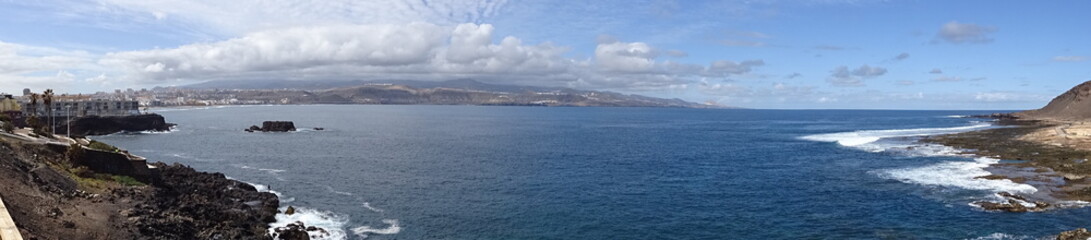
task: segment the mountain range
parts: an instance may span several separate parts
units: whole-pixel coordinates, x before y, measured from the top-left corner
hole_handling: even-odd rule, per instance
[[[672,107],[695,108],[724,108],[724,106],[689,102],[679,99],[667,99],[603,91],[579,90],[568,88],[490,84],[468,79],[436,81],[393,80],[379,81],[298,81],[282,80],[260,81],[217,81],[184,86],[183,89],[229,91],[236,99],[297,104],[423,104],[446,105],[505,105],[528,106],[597,106],[620,107]]]

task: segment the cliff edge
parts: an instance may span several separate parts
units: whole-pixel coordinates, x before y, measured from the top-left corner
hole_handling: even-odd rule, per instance
[[[1091,120],[1091,80],[1078,85],[1056,97],[1045,106],[1039,109],[1014,113],[1013,115],[1021,119],[1036,120],[1078,121]]]
[[[273,239],[266,233],[270,223],[275,221],[279,201],[274,194],[258,191],[248,184],[226,178],[223,174],[198,172],[184,165],[154,163],[156,173],[152,179],[141,180],[128,176],[97,172],[73,162],[69,156],[79,155],[78,151],[58,145],[24,141],[0,135],[0,194],[24,239],[59,239],[70,240],[93,239]]]

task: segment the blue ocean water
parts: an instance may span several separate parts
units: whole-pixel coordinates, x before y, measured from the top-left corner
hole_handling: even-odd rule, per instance
[[[332,239],[915,239],[1034,239],[1074,228],[1091,226],[1091,213],[1086,207],[1038,213],[987,213],[968,204],[972,201],[986,199],[999,190],[1020,191],[1025,185],[972,178],[986,163],[971,158],[948,156],[950,149],[913,144],[915,136],[980,128],[989,125],[975,120],[947,116],[986,113],[969,111],[730,110],[708,109],[322,105],[316,106],[263,106],[154,110],[180,126],[171,133],[118,134],[96,138],[156,161],[184,163],[203,171],[222,172],[235,179],[265,186],[281,195],[283,204],[300,208],[302,214],[281,217],[283,221],[300,220],[332,230]],[[266,120],[291,120],[304,130],[292,133],[245,133],[242,129]]]

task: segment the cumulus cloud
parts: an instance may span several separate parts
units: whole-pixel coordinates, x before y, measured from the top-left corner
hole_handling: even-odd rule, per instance
[[[647,44],[640,42],[614,42],[610,43],[600,43],[595,50],[595,60],[600,69],[605,71],[624,72],[638,73],[639,72],[650,72],[655,70],[655,59],[658,55],[656,51]]]
[[[508,36],[494,43],[494,26],[487,24],[464,24],[448,27],[427,23],[350,25],[280,29],[255,32],[241,37],[214,42],[185,45],[175,48],[108,53],[98,63],[124,70],[118,78],[144,83],[185,82],[212,80],[253,80],[270,78],[301,80],[403,78],[423,80],[439,80],[460,77],[504,80],[515,84],[560,85],[573,87],[636,90],[649,90],[684,86],[702,77],[722,77],[748,73],[765,62],[761,60],[734,61],[720,60],[704,65],[658,60],[661,51],[644,42],[623,42],[611,37],[600,37],[592,59],[576,60],[563,56],[569,49],[546,43],[527,45],[519,38]]]
[[[893,60],[898,61],[904,60],[910,57],[911,56],[907,53],[901,53],[893,58]]]
[[[1086,57],[1082,56],[1056,56],[1052,58],[1053,61],[1062,62],[1080,62],[1085,61],[1088,59]]]
[[[941,74],[944,72],[941,69],[935,68],[930,71],[927,73],[934,74]]]
[[[960,23],[956,21],[945,23],[936,35],[936,40],[956,44],[961,44],[965,43],[970,44],[979,44],[992,42],[993,40],[989,35],[997,30],[992,27],[979,25],[970,23]]]
[[[95,65],[91,54],[81,51],[72,51],[50,48],[30,46],[4,42],[0,42],[0,83],[0,90],[15,92],[18,89],[7,89],[26,87],[35,89],[54,88],[60,90],[71,90],[70,85],[76,78],[72,71],[95,71],[102,70]]]
[[[872,67],[865,64],[851,71],[847,66],[840,66],[831,71],[831,76],[826,80],[834,86],[863,86],[863,80],[873,78],[883,75],[888,71],[884,68],[880,67]]]

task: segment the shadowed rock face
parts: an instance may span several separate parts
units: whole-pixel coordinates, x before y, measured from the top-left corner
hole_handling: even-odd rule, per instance
[[[296,131],[296,129],[293,122],[289,121],[264,121],[261,127],[255,125],[243,130],[249,132],[283,132]]]
[[[148,131],[169,131],[172,124],[166,122],[163,116],[156,114],[142,114],[144,115],[99,117],[101,116],[89,116],[72,119],[71,126],[72,136],[105,135],[125,131],[131,132]],[[68,129],[62,125],[57,127],[56,131],[62,133]]]
[[[1091,119],[1091,81],[1087,81],[1074,87],[1068,91],[1056,97],[1049,103],[1040,109],[1020,112],[1014,114],[1015,116],[1025,119],[1048,120],[1086,120]]]
[[[289,121],[264,121],[262,127],[262,131],[273,132],[280,132],[295,131],[296,129],[293,122]]]

